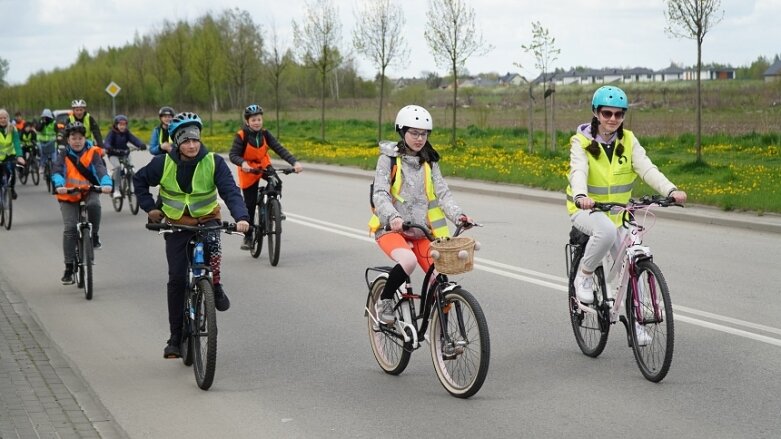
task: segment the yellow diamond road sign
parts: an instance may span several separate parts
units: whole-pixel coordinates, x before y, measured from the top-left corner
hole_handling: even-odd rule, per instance
[[[106,88],[105,90],[110,96],[114,97],[121,91],[121,87],[119,87],[116,83],[112,81]]]

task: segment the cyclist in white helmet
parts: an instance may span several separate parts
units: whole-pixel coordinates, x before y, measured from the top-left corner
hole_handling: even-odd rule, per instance
[[[101,134],[99,125],[90,113],[88,113],[86,109],[87,105],[85,99],[74,99],[71,104],[72,109],[69,115],[69,122],[79,122],[83,124],[87,131],[86,139],[91,141],[94,146],[103,147],[103,138]]]
[[[440,170],[438,163],[440,157],[428,140],[433,128],[432,116],[425,108],[415,105],[407,105],[398,112],[395,123],[396,130],[400,137],[399,142],[385,141],[380,142],[380,156],[377,163],[372,193],[372,203],[376,212],[369,223],[370,230],[374,232],[377,244],[396,264],[391,271],[375,310],[377,319],[386,324],[392,324],[395,320],[392,299],[394,293],[419,264],[423,270],[427,271],[432,262],[429,256],[430,241],[417,229],[402,231],[402,223],[409,222],[428,225],[436,237],[449,235],[446,219],[454,223],[472,221],[456,203]],[[384,230],[389,225],[390,231]]]

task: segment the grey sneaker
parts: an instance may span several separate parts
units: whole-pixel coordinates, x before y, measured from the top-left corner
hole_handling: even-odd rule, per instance
[[[635,323],[635,332],[638,346],[646,346],[652,342],[652,336],[648,332],[645,327],[636,322]]]
[[[593,275],[587,275],[579,270],[574,280],[574,284],[576,292],[576,296],[581,303],[586,304],[591,304],[594,300],[594,279]]]
[[[382,299],[375,303],[375,314],[378,320],[382,323],[389,325],[393,324],[396,320],[395,315],[393,301],[390,299]]]

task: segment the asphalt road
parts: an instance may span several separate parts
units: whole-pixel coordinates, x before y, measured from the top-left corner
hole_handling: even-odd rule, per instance
[[[778,437],[781,427],[781,335],[778,266],[781,234],[660,217],[646,239],[671,288],[676,320],[675,354],[669,376],[659,385],[643,379],[624,340],[624,327],[614,326],[605,352],[597,360],[583,356],[577,348],[569,325],[565,293],[564,248],[570,224],[562,204],[455,189],[456,197],[469,214],[486,225],[472,234],[482,243],[475,271],[457,277],[479,299],[489,322],[492,353],[489,375],[481,391],[468,401],[451,398],[437,381],[426,346],[415,353],[407,370],[399,376],[384,375],[373,360],[363,315],[366,287],[363,279],[365,267],[389,263],[366,233],[368,180],[312,170],[284,177],[283,205],[286,212],[280,266],[270,267],[265,249],[259,260],[239,250],[241,238],[223,235],[223,277],[233,308],[219,315],[218,369],[211,391],[197,389],[191,369],[176,360],[164,360],[161,353],[168,335],[165,299],[166,267],[161,236],[144,230],[145,216],[113,211],[108,197],[103,196],[102,250],[96,253],[95,298],[89,303],[75,286],[62,286],[61,219],[56,202],[39,187],[20,186],[12,231],[0,231],[0,275],[26,302],[45,330],[129,437],[259,437],[316,438],[425,436],[432,437],[547,437],[620,435],[699,438]],[[139,165],[149,156],[133,153]]]

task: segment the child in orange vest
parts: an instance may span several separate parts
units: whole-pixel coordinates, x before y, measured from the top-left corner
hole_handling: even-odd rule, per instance
[[[272,165],[268,153],[269,147],[281,158],[293,166],[296,173],[302,172],[303,167],[289,151],[279,143],[277,139],[269,132],[263,128],[263,109],[257,104],[248,105],[244,112],[245,125],[235,135],[229,155],[230,161],[238,166],[239,185],[242,190],[244,200],[250,216],[250,224],[254,224],[259,183],[262,174],[251,172],[257,169],[263,170]],[[249,250],[251,246],[253,228],[246,234],[241,250]]]

